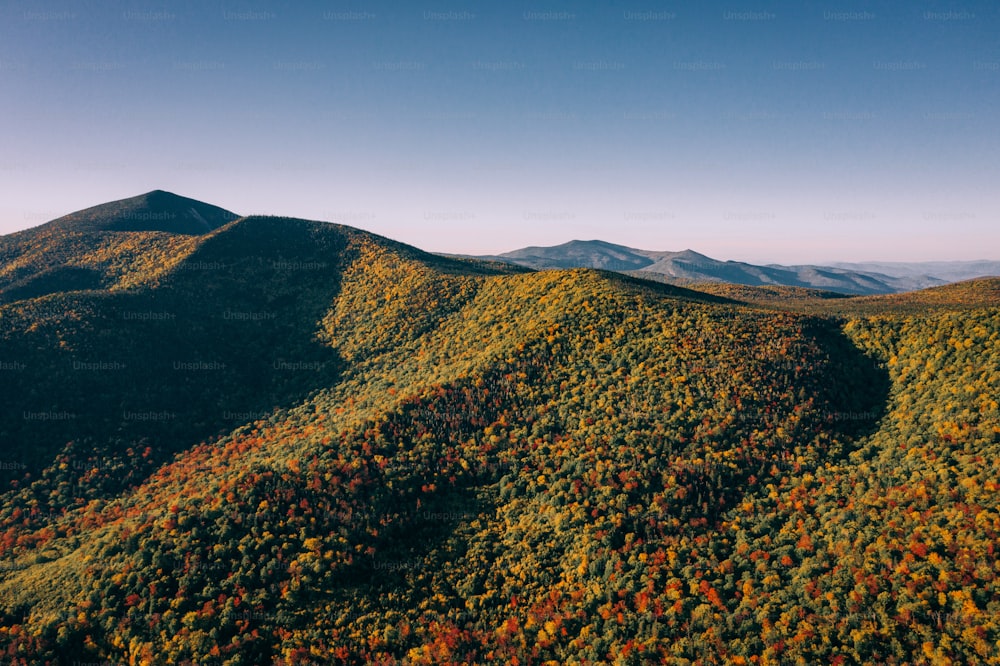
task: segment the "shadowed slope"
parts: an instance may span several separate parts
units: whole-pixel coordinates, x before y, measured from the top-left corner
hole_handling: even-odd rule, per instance
[[[98,232],[148,232],[155,231],[178,234],[197,235],[208,233],[239,217],[234,213],[213,205],[160,190],[155,190],[138,196],[102,204],[63,216],[29,231]]]

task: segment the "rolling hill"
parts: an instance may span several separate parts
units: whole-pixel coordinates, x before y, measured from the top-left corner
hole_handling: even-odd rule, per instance
[[[663,284],[603,269],[530,270],[502,263],[442,257],[346,226],[286,218],[244,216],[199,235],[154,231],[100,232],[68,243],[8,237],[1,275],[30,247],[35,266],[97,266],[101,282],[60,282],[0,305],[0,474],[0,654],[5,663],[291,664],[438,663],[998,663],[1000,629],[998,473],[1000,469],[1000,298],[996,280],[980,280],[902,295],[850,297],[796,287]],[[129,247],[108,244],[106,233],[126,235]]]
[[[986,272],[997,262],[977,262],[964,268],[958,266],[961,262],[948,263],[947,278],[936,277],[929,273],[923,273],[911,266],[910,270],[893,269],[891,264],[815,266],[810,265],[792,266],[771,265],[761,266],[741,262],[716,260],[691,250],[676,252],[659,252],[630,248],[598,240],[583,241],[575,240],[557,246],[529,247],[498,255],[482,258],[509,262],[535,269],[595,268],[625,272],[650,279],[681,284],[720,282],[753,286],[784,286],[816,289],[856,295],[887,294],[941,285],[949,281],[951,276],[971,272],[977,276],[985,276],[1000,272]],[[877,269],[882,266],[888,267],[885,273]],[[927,269],[934,268],[937,264],[928,264]]]
[[[157,190],[139,196],[100,205],[67,215],[34,228],[0,237],[0,303],[44,296],[48,294],[76,290],[129,288],[154,282],[196,246],[197,238],[236,219],[236,214],[217,207],[163,191]]]

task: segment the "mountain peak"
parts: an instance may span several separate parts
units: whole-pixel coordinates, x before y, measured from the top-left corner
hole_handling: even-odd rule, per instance
[[[105,203],[72,213],[49,222],[39,228],[66,231],[101,232],[148,232],[155,231],[189,235],[199,235],[207,233],[239,217],[236,213],[203,202],[157,189],[137,196]]]
[[[685,249],[672,255],[674,259],[708,261],[716,261],[707,256],[691,249]]]
[[[612,270],[636,270],[652,264],[652,260],[635,252],[630,248],[600,240],[573,240],[561,245],[546,247],[529,247],[499,255],[502,259],[538,268],[571,268],[582,267]]]

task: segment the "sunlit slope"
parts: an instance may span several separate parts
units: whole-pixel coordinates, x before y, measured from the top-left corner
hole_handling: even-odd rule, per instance
[[[0,237],[0,304],[52,294],[81,290],[126,289],[151,285],[177,265],[198,246],[198,238],[238,218],[236,214],[208,204],[161,191],[154,191],[139,196],[104,204],[73,213],[31,229]]]
[[[177,265],[198,246],[198,238],[159,232],[83,233],[47,230],[33,235],[0,237],[0,304],[63,292],[96,289],[125,289],[155,284],[158,279]]]
[[[870,296],[849,296],[829,292],[791,287],[761,287],[713,283],[702,283],[690,285],[690,289],[778,310],[791,310],[813,314],[851,317],[883,315],[887,316],[920,315],[934,312],[963,311],[1000,306],[1000,278],[981,278],[904,293]]]
[[[880,411],[885,391],[884,374],[829,322],[696,300],[697,293],[665,294],[639,282],[582,270],[488,277],[435,266],[364,237],[341,273],[339,289],[317,328],[317,338],[344,361],[338,380],[271,416],[183,454],[132,492],[75,510],[38,531],[18,531],[19,516],[8,515],[12,565],[3,588],[10,639],[36,655],[71,650],[98,658],[254,662],[278,659],[480,661],[587,658],[701,652],[712,613],[738,603],[720,556],[735,557],[732,517],[760,494],[789,485],[793,475],[842,458],[875,423],[845,420],[841,414]],[[704,602],[700,626],[687,617]]]
[[[157,286],[111,292],[104,290],[49,295],[0,307],[0,359],[7,363],[0,392],[5,408],[0,415],[0,454],[13,463],[0,470],[0,478],[39,480],[59,454],[75,479],[100,461],[98,478],[116,484],[134,482],[177,452],[279,407],[297,403],[307,394],[336,382],[343,365],[337,351],[322,342],[323,322],[338,295],[342,273],[358,262],[362,246],[377,245],[398,261],[407,261],[446,280],[491,273],[489,268],[466,262],[446,260],[344,226],[274,218],[244,218],[198,240],[198,245],[159,280]],[[89,478],[79,492],[87,498],[100,495],[98,479]]]
[[[918,314],[932,310],[958,310],[978,308],[994,308],[1000,306],[1000,278],[995,277],[969,280],[912,292],[874,297],[863,297],[853,298],[845,301],[859,314],[898,313],[902,312]]]
[[[445,259],[347,227],[273,218],[246,218],[211,233],[155,286],[115,294],[78,293],[22,302],[3,309],[6,349],[43,365],[102,358],[116,350],[145,371],[179,357],[228,366],[185,383],[186,371],[154,372],[157,384],[124,383],[124,373],[90,381],[80,413],[102,415],[89,438],[49,450],[52,462],[4,496],[0,517],[0,635],[7,659],[155,663],[774,663],[989,663],[998,649],[997,474],[1000,315],[978,283],[979,305],[920,314],[886,300],[875,316],[838,309],[835,317],[794,314],[693,291],[590,270],[506,273],[489,264]],[[160,424],[114,423],[114,406],[137,395],[190,410],[167,439]],[[176,323],[144,321],[141,335],[115,337],[122,311],[177,313]],[[65,401],[85,388],[76,374],[40,386]],[[796,308],[814,295],[795,292],[787,303]]]

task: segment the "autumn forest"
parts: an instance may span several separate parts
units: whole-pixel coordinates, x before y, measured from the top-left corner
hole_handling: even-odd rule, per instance
[[[535,271],[501,263],[440,257],[347,226],[274,217],[216,217],[208,231],[104,224],[96,213],[84,224],[70,221],[0,238],[0,661],[5,664],[653,664],[1000,664],[1000,279],[975,280],[906,294],[842,298],[792,288],[769,289],[718,284],[675,286],[592,269]],[[103,211],[117,220],[144,219],[128,206],[152,205],[145,199]]]

